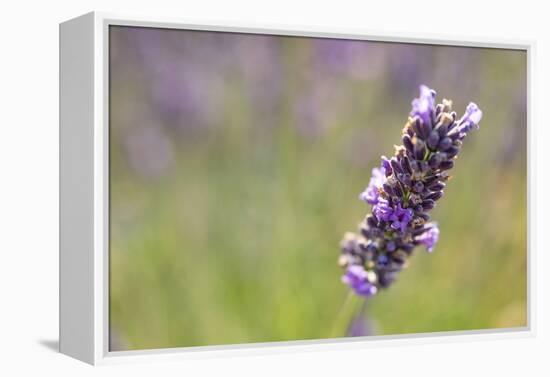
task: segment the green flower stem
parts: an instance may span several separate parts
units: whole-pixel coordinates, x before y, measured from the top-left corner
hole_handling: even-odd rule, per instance
[[[339,311],[334,323],[330,337],[333,338],[346,337],[350,323],[354,320],[358,305],[362,300],[350,290],[343,304]]]

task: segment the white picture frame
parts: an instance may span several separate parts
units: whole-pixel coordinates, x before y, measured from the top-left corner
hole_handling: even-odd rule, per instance
[[[175,359],[280,352],[293,352],[297,350],[319,350],[331,348],[375,347],[398,343],[447,342],[534,336],[535,332],[534,304],[532,288],[534,255],[531,244],[534,210],[531,199],[533,187],[533,145],[534,135],[531,116],[533,112],[532,90],[534,41],[525,41],[451,37],[440,38],[436,35],[366,32],[362,30],[337,30],[269,25],[243,25],[234,23],[214,24],[193,24],[184,20],[154,19],[93,12],[60,24],[60,352],[91,364],[105,364],[156,359]],[[401,335],[286,342],[148,350],[144,351],[109,351],[108,300],[108,242],[109,238],[108,219],[108,144],[108,31],[110,25],[142,26],[194,30],[201,30],[352,39],[514,49],[527,51],[528,69],[527,127],[528,155],[528,264],[527,326],[518,328]]]

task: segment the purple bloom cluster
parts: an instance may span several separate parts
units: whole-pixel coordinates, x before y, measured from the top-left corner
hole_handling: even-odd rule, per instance
[[[344,276],[342,276],[342,282],[350,286],[354,289],[356,293],[360,295],[369,296],[373,295],[377,292],[377,288],[375,284],[375,275],[366,271],[362,266],[358,265],[350,265],[347,270]]]
[[[373,168],[372,173],[371,179],[368,186],[358,197],[368,203],[373,205],[377,203],[379,198],[379,192],[378,187],[381,187],[386,181],[385,168],[384,167],[380,168]]]
[[[451,107],[451,101],[445,100],[436,105],[435,98],[436,92],[424,85],[420,87],[420,96],[412,101],[412,110],[403,131],[402,145],[396,147],[395,155],[390,159],[382,157],[381,167],[373,169],[369,185],[358,197],[373,207],[360,226],[360,234],[347,233],[341,244],[342,253],[338,263],[347,270],[341,280],[351,287],[357,295],[368,297],[377,293],[379,289],[388,287],[404,267],[416,246],[422,245],[431,253],[434,249],[439,237],[439,230],[436,223],[431,222],[428,213],[442,196],[449,176],[448,171],[452,169],[466,135],[473,129],[478,129],[483,113],[473,102],[469,104],[464,115],[459,119]]]

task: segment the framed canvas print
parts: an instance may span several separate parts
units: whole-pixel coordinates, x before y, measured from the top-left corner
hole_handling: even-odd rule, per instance
[[[60,24],[60,351],[92,364],[149,358],[231,353],[368,345],[438,337],[507,337],[532,332],[528,236],[530,74],[532,45],[525,42],[429,39],[425,37],[309,29],[253,28],[242,25],[204,25],[92,13]]]

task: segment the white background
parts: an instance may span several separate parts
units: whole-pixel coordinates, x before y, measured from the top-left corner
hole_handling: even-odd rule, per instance
[[[550,340],[548,283],[550,278],[547,235],[548,187],[549,160],[546,154],[550,123],[545,116],[550,106],[548,90],[550,61],[550,11],[543,9],[543,1],[488,2],[474,1],[433,1],[422,3],[418,1],[301,1],[293,0],[246,1],[174,0],[29,1],[3,2],[1,7],[0,60],[0,177],[0,376],[53,374],[75,376],[101,375],[112,376],[216,375],[273,376],[357,374],[363,376],[382,375],[462,376],[471,375],[549,375]],[[471,36],[532,39],[537,41],[533,124],[536,136],[535,151],[537,197],[532,196],[537,217],[532,225],[535,257],[536,338],[442,343],[433,340],[421,344],[359,349],[225,358],[93,368],[52,351],[56,346],[58,327],[58,23],[92,10],[112,11],[146,16],[177,17],[198,21],[234,21],[290,25],[297,29],[304,25],[391,33],[412,31],[440,36]]]

